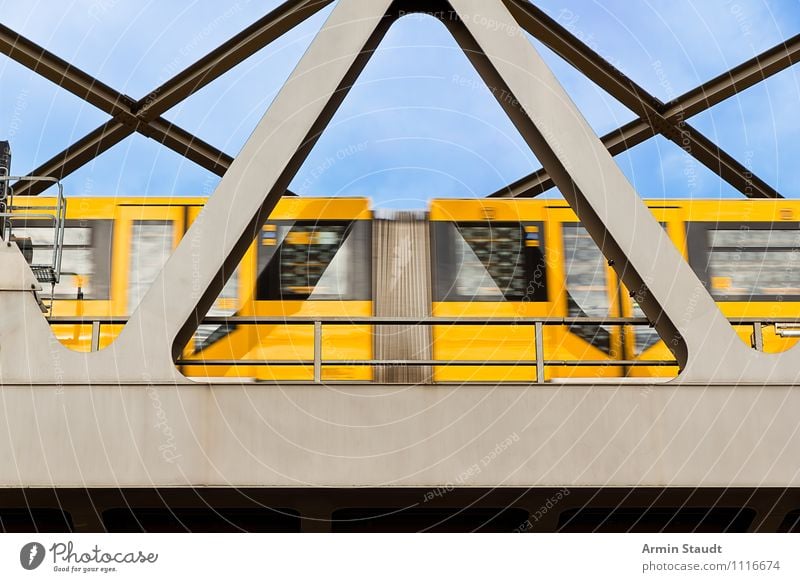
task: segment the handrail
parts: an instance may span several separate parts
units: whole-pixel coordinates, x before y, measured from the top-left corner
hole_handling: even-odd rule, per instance
[[[14,191],[12,186],[7,187],[8,192],[6,210],[0,214],[0,218],[6,218],[6,221],[0,221],[3,225],[6,232],[0,233],[1,237],[10,240],[13,233],[13,220],[50,220],[53,224],[53,251],[50,265],[31,265],[31,267],[40,267],[52,270],[52,280],[50,301],[52,306],[55,286],[60,280],[66,217],[66,202],[63,185],[59,179],[51,176],[18,176],[0,175],[0,183],[17,182],[49,182],[57,186],[57,194],[55,206],[46,206],[42,207],[30,206],[15,207],[14,202]],[[52,210],[55,214],[42,213],[41,210]],[[36,209],[41,212],[29,212]]]
[[[323,360],[322,365],[355,366],[448,366],[452,365],[469,366],[534,366],[538,364],[535,360],[378,360]],[[309,366],[315,365],[315,360],[242,360],[230,359],[202,360],[182,359],[175,362],[177,365],[208,366]],[[545,366],[607,367],[628,366],[677,366],[676,361],[672,360],[542,360]]]
[[[536,366],[536,384],[544,383],[544,371],[547,366],[603,367],[616,366],[623,367],[678,366],[675,360],[560,360],[544,359],[543,326],[576,326],[585,325],[602,326],[653,325],[647,318],[625,317],[503,317],[490,319],[474,317],[326,317],[225,316],[211,316],[201,320],[198,324],[275,325],[313,325],[314,335],[314,360],[241,360],[229,359],[207,360],[180,359],[176,361],[176,365],[240,367],[238,366],[313,366],[314,383],[321,383],[322,365],[369,366]],[[414,325],[433,326],[437,325],[534,326],[535,359],[530,360],[374,360],[322,360],[322,327],[326,325]],[[91,350],[96,352],[100,346],[101,325],[125,325],[129,317],[105,316],[55,316],[46,319],[52,325],[92,325]],[[749,317],[732,317],[727,320],[733,325],[752,325],[751,345],[755,350],[763,351],[763,325],[800,324],[800,318],[774,317],[765,318]]]
[[[388,317],[362,316],[351,317],[331,316],[288,316],[284,317],[272,316],[210,316],[198,321],[202,325],[221,325],[225,324],[250,325],[312,325],[316,322],[332,325],[522,325],[533,325],[538,322],[547,326],[582,325],[653,325],[647,318],[625,317],[534,317],[529,316],[488,318],[484,317]],[[124,325],[128,320],[128,316],[54,316],[46,318],[52,324],[90,324],[97,321],[105,325]],[[768,325],[789,323],[800,324],[800,317],[731,317],[727,319],[731,325],[750,325],[757,323]]]

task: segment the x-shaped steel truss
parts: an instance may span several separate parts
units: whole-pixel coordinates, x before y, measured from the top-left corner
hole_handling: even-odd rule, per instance
[[[160,116],[331,3],[334,0],[289,0],[139,100],[124,95],[6,27],[0,24],[0,52],[32,70],[110,115],[111,119],[34,170],[30,174],[63,178],[89,162],[135,132],[152,138],[219,176],[224,175],[233,158]],[[21,182],[14,185],[15,195],[37,195],[48,185],[39,182]]]
[[[34,170],[30,174],[62,178],[78,169],[135,132],[154,139],[219,176],[226,172],[232,161],[230,156],[161,117],[167,111],[332,2],[334,0],[289,0],[138,101],[120,93],[6,27],[0,24],[0,52],[64,88],[110,115],[111,119]],[[670,139],[746,196],[756,198],[781,198],[778,192],[686,122],[691,117],[746,89],[795,63],[800,57],[800,34],[688,92],[669,103],[663,103],[620,72],[574,35],[527,0],[502,0],[522,28],[535,37],[639,116],[636,120],[612,131],[601,139],[611,155],[616,155],[658,134]],[[494,197],[526,197],[535,196],[555,186],[546,171],[542,169],[490,195]],[[37,195],[45,185],[36,181],[15,184],[16,195]]]
[[[690,118],[745,90],[796,63],[800,58],[800,35],[797,35],[676,98],[668,103],[664,103],[631,80],[557,22],[526,0],[503,0],[522,27],[591,80],[640,117],[600,138],[612,155],[617,155],[659,134],[672,141],[748,198],[782,198],[782,195],[685,121]],[[534,197],[553,187],[554,183],[543,168],[494,193],[489,197]]]

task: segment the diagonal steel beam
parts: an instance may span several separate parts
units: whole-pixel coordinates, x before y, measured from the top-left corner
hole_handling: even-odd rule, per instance
[[[157,118],[145,125],[136,117],[137,101],[115,90],[8,28],[0,24],[0,51],[16,61],[112,116],[112,118],[30,173],[37,175],[45,175],[61,178],[74,171],[137,131],[160,142],[221,176],[230,162],[230,157],[162,118]],[[33,195],[41,193],[47,185],[34,182],[22,182],[15,185],[15,194],[20,195]]]
[[[112,116],[125,115],[132,117],[131,111],[135,103],[134,99],[117,91],[89,75],[0,23],[0,52],[22,65],[28,68]]]
[[[230,165],[232,157],[163,118],[158,118],[148,123],[138,123],[134,125],[127,125],[120,121],[119,117],[114,117],[30,172],[31,175],[52,176],[60,179],[72,173],[136,132],[153,139],[217,175],[222,176]],[[38,195],[46,189],[47,184],[36,182],[21,182],[14,185],[15,195]]]
[[[776,198],[783,197],[770,186],[687,123],[686,118],[699,112],[791,65],[800,56],[800,38],[795,37],[697,88],[666,105],[624,75],[555,21],[526,0],[503,0],[520,25],[638,115],[638,119],[605,136],[603,142],[614,153],[619,153],[659,133],[677,144],[748,197]],[[544,170],[540,170],[490,195],[496,197],[534,196],[554,186]]]
[[[645,121],[637,119],[605,135],[601,139],[603,144],[613,156],[623,152],[647,140],[656,134],[655,130]],[[535,197],[556,186],[545,169],[541,168],[528,175],[489,195],[488,197],[501,198],[505,197],[520,198]]]
[[[132,129],[119,123],[112,119],[97,128],[67,148],[57,156],[33,170],[30,174],[38,176],[50,176],[60,178],[72,172],[93,160],[101,153],[112,147],[133,133]],[[26,182],[18,182],[14,184],[14,195],[36,195],[47,189],[51,184],[45,183],[35,188],[28,187]]]
[[[503,0],[506,6],[523,29],[535,37],[590,79],[634,112],[640,117],[649,118],[660,114],[659,109],[661,102],[614,67],[550,16],[527,0]]]
[[[526,0],[503,0],[521,26],[606,91],[648,123],[655,130],[678,145],[703,164],[748,197],[773,198],[781,197],[779,193],[741,164],[687,123],[685,119],[669,120],[662,114],[664,104],[630,79],[541,10]]]
[[[335,0],[288,0],[204,57],[154,90],[137,104],[139,117],[146,120],[152,119],[165,112],[210,83],[290,30],[332,3]]]
[[[796,35],[749,60],[689,91],[663,106],[663,115],[672,122],[687,119],[720,103],[730,97],[745,90],[800,61],[800,35]],[[639,118],[603,136],[602,141],[614,156],[641,143],[656,133],[646,120]],[[534,197],[554,187],[553,182],[543,168],[525,177],[490,195],[490,197]]]
[[[775,355],[753,349],[741,342],[709,292],[644,203],[534,47],[521,35],[497,34],[496,30],[513,31],[518,22],[501,1],[471,0],[448,0],[462,15],[480,14],[482,18],[464,21],[477,47],[472,58],[487,85],[501,90],[495,96],[533,152],[543,163],[582,224],[628,289],[635,289],[636,300],[679,363],[681,371],[677,382],[705,384],[729,379],[737,384],[780,382],[795,384],[800,376],[800,347]]]
[[[225,174],[233,160],[233,157],[221,151],[161,117],[159,117],[143,126],[140,130],[144,134],[215,174],[221,177]]]
[[[663,113],[666,118],[673,119],[681,117],[687,119],[721,102],[786,69],[800,61],[800,33],[695,88],[666,104]]]
[[[31,172],[35,175],[45,175],[63,178],[135,132],[148,136],[218,175],[223,175],[232,161],[231,157],[159,116],[205,86],[298,24],[329,4],[334,0],[289,0],[138,101],[118,92],[8,28],[0,24],[0,51],[20,63],[111,115],[111,119]],[[37,182],[26,182],[14,185],[16,195],[35,195],[43,191],[43,185]]]
[[[253,232],[265,221],[306,153],[326,127],[393,21],[393,0],[341,0],[249,138],[198,217],[190,227],[114,343],[104,350],[84,354],[59,348],[59,367],[29,364],[53,361],[53,335],[30,293],[3,293],[6,340],[0,353],[4,383],[54,383],[83,385],[168,382],[172,385],[188,382],[174,366],[175,359],[250,244]],[[445,23],[488,87],[502,90],[494,95],[524,139],[553,176],[577,216],[628,288],[637,290],[637,300],[682,366],[680,382],[705,386],[715,383],[796,385],[800,374],[799,347],[780,354],[765,354],[742,344],[707,290],[622,173],[533,46],[520,36],[504,34],[517,26],[512,15],[499,0],[426,0],[429,6],[447,8],[458,17]],[[10,265],[25,264],[17,249],[4,260]]]

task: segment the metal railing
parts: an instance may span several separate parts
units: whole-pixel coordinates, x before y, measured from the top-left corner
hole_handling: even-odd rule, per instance
[[[647,318],[621,317],[605,318],[583,317],[502,317],[489,319],[476,317],[440,317],[420,318],[398,317],[336,317],[212,316],[198,322],[203,325],[272,325],[313,326],[313,360],[250,360],[230,359],[208,360],[179,359],[176,364],[182,366],[313,366],[313,382],[322,382],[322,366],[342,366],[536,366],[536,383],[544,383],[545,368],[566,366],[585,367],[655,367],[677,366],[676,360],[618,359],[588,360],[584,359],[562,360],[545,359],[544,326],[561,326],[572,327],[585,325],[598,326],[654,326]],[[478,326],[485,327],[496,326],[533,327],[535,358],[528,360],[323,360],[322,355],[322,326],[365,325]],[[100,349],[101,325],[125,325],[128,317],[105,316],[86,317],[74,316],[48,317],[50,325],[91,325],[91,351]],[[776,333],[785,326],[800,327],[800,318],[777,318],[733,317],[727,319],[733,326],[752,326],[751,347],[763,351],[763,326],[775,325]]]
[[[796,323],[790,323],[783,322],[781,323],[775,323],[775,329],[776,335],[786,338],[796,338],[800,337],[800,324]]]
[[[52,304],[54,287],[60,280],[61,267],[66,217],[66,201],[63,191],[63,186],[57,178],[42,176],[11,176],[1,175],[0,183],[7,183],[11,181],[40,182],[50,182],[58,188],[54,206],[37,206],[19,205],[14,202],[13,187],[9,185],[7,189],[8,194],[5,200],[5,211],[0,212],[0,224],[4,224],[4,232],[0,233],[5,241],[11,242],[14,231],[14,225],[15,221],[27,223],[29,221],[45,221],[52,224],[53,232],[52,256],[49,264],[37,264],[33,261],[30,266],[39,282],[51,284],[51,294],[50,299]]]

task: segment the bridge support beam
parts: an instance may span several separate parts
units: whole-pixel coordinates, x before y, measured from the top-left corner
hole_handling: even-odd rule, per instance
[[[5,385],[0,402],[0,488],[269,487],[597,487],[800,487],[800,436],[795,413],[800,407],[800,392],[790,386],[570,385],[493,385],[397,387],[380,385],[301,386],[200,384],[176,387],[173,383],[87,386]]]

